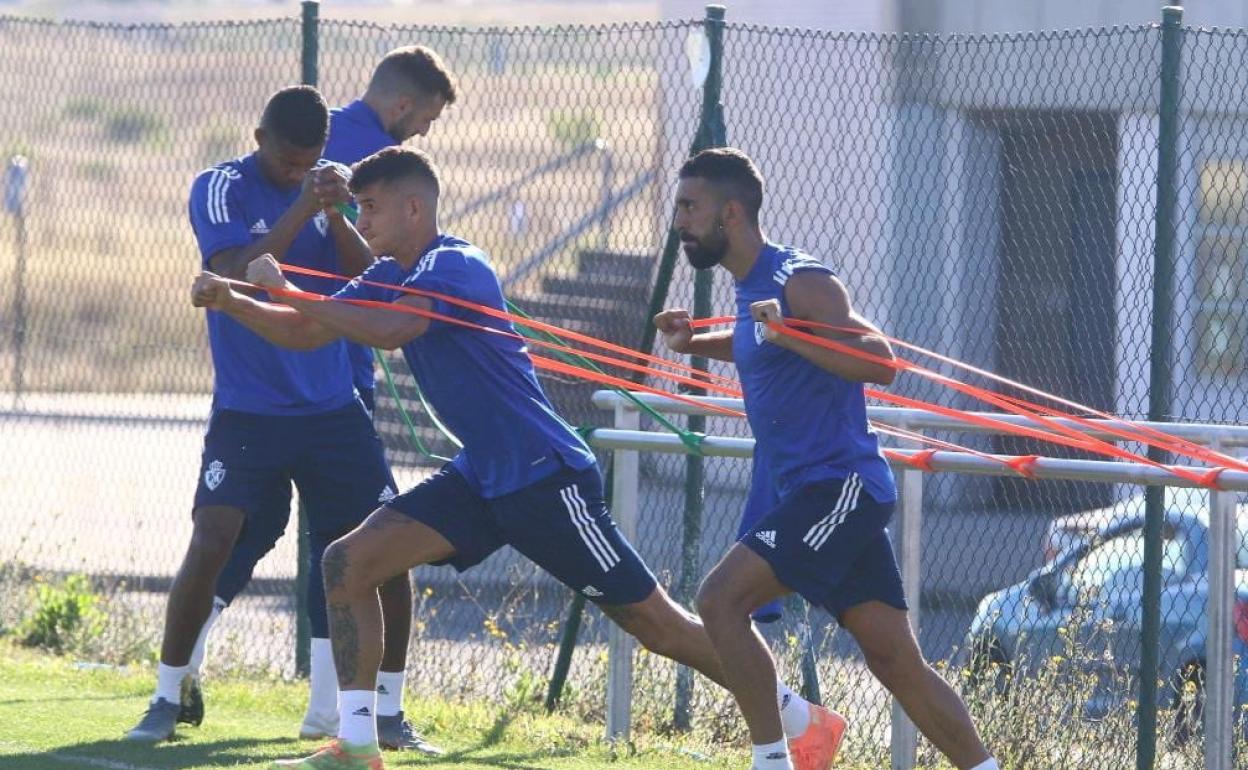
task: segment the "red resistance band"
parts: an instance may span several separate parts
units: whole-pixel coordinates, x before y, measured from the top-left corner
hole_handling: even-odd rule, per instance
[[[826,348],[903,371],[912,371],[1052,429],[1059,434],[1010,424],[927,402],[868,389],[867,394],[884,401],[956,418],[1006,433],[1019,435],[1160,468],[1205,487],[1216,480],[1216,474],[1197,474],[1161,464],[1042,417],[1030,409],[1049,412],[1051,416],[1070,416],[1018,399],[994,393],[945,376],[903,359],[892,361],[790,327],[799,325],[832,327],[816,323],[791,320],[782,325],[771,325],[779,332]],[[503,331],[407,306],[361,300],[343,300],[347,303],[410,312],[471,328],[518,338],[527,343],[550,348],[733,397],[741,397],[739,386],[734,380],[545,323],[441,293],[360,279],[361,283],[439,300],[518,325],[568,337],[574,340],[711,380],[706,382],[660,370]],[[731,416],[744,416],[739,412],[538,356],[531,356],[536,367],[616,387],[632,388]],[[1003,462],[1022,474],[1029,475],[1027,468],[1035,461],[1031,456],[1007,461],[975,450],[909,432],[907,438]],[[284,265],[283,271],[349,282],[347,277],[298,266]],[[730,316],[692,321],[694,328],[736,322]],[[1179,450],[1185,442],[1155,430],[1148,430],[1176,442],[1166,448],[1181,454],[1190,454]],[[322,295],[299,292],[305,299],[324,300]],[[1126,434],[1134,440],[1143,440],[1135,434]],[[898,435],[897,428],[885,431]],[[1248,464],[1235,462],[1247,470]],[[853,333],[859,330],[837,329]]]

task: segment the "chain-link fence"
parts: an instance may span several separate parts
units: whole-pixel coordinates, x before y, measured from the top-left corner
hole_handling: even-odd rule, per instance
[[[1158,165],[1161,29],[1155,26],[1014,35],[942,36],[820,33],[730,24],[723,26],[722,91],[727,142],[752,154],[768,181],[763,223],[770,238],[802,247],[838,269],[862,313],[896,336],[1107,411],[1140,418],[1148,414]],[[303,41],[299,19],[239,24],[113,26],[0,19],[0,153],[12,158],[0,237],[0,488],[5,489],[0,627],[28,632],[39,586],[84,573],[104,595],[108,618],[90,639],[66,640],[102,658],[151,655],[166,590],[189,533],[189,505],[212,377],[200,316],[186,301],[197,253],[184,213],[190,180],[199,169],[250,150],[250,132],[269,93],[299,79]],[[702,92],[689,82],[688,39],[704,35],[702,22],[543,29],[452,29],[321,21],[316,36],[319,85],[332,105],[358,97],[379,57],[395,46],[419,42],[438,50],[459,77],[462,98],[418,145],[434,155],[445,176],[444,225],[490,252],[515,305],[544,320],[630,346],[641,344],[665,240],[674,172],[698,129]],[[1248,39],[1244,31],[1183,29],[1174,240],[1170,418],[1232,423],[1245,420],[1245,262],[1248,258],[1248,98],[1242,86]],[[921,643],[931,659],[959,661],[976,606],[990,592],[1015,584],[1044,563],[1057,516],[1084,511],[1134,512],[1137,492],[1103,485],[937,475],[926,483]],[[409,661],[417,690],[480,697],[543,690],[571,595],[522,559],[502,553],[464,576],[432,567],[415,571],[420,600]],[[749,479],[745,463],[707,459],[704,482],[690,491],[685,458],[646,456],[638,548],[667,585],[688,587],[731,542]],[[973,690],[976,715],[1019,766],[1121,766],[1124,754],[1026,759],[1031,746],[1081,710],[1104,726],[1089,739],[1132,749],[1129,677],[1140,647],[1127,641],[1098,673],[1106,686],[1048,712],[1017,696],[1010,707]],[[235,665],[293,671],[295,538],[286,537],[223,619],[214,644]],[[810,614],[823,698],[852,714],[849,756],[885,761],[889,706],[847,639],[820,610]],[[676,696],[673,667],[641,655],[637,718],[642,727],[670,724],[679,699],[690,697],[694,726],[731,739],[744,734],[731,703],[702,682]],[[449,447],[421,410],[399,358],[390,356],[400,400],[414,416],[414,438],[382,383],[378,421],[401,485],[420,479]],[[563,701],[590,717],[601,713],[603,623],[589,612]],[[1161,646],[1202,611],[1196,561],[1166,584]],[[602,425],[587,384],[543,377],[553,401],[577,425]],[[800,609],[768,630],[795,681],[803,649]],[[1026,440],[958,435],[941,437],[1003,453],[1086,456]],[[901,377],[893,390],[965,409],[978,405],[916,378]],[[693,276],[678,259],[665,304],[694,306]],[[1122,576],[1095,590],[1120,604],[1138,602],[1138,586]],[[715,276],[710,311],[730,313],[732,286]],[[1070,648],[1046,657],[1105,661],[1104,650]],[[711,418],[706,432],[742,436],[744,424]],[[1175,514],[1203,514],[1199,497],[1173,498]],[[1162,755],[1179,763],[1197,749],[1161,742]],[[1160,672],[1167,683],[1191,678],[1184,669]]]

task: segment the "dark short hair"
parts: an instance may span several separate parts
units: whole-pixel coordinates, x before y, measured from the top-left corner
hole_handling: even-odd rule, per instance
[[[457,87],[450,71],[437,53],[425,46],[413,45],[398,48],[389,52],[376,67],[368,87],[370,91],[391,92],[405,90],[414,90],[426,95],[441,95],[447,104],[453,104],[457,97]]]
[[[748,215],[756,222],[763,202],[764,180],[752,160],[743,152],[734,148],[715,148],[702,151],[685,162],[680,169],[679,178],[702,178],[718,190],[725,199],[736,200],[744,206]]]
[[[440,194],[440,182],[438,170],[429,155],[419,150],[395,146],[381,150],[357,162],[352,168],[352,176],[348,186],[352,193],[357,193],[371,185],[381,182],[387,183],[412,180],[421,181],[431,185],[435,195]]]
[[[261,121],[261,127],[282,140],[300,148],[311,148],[323,145],[327,138],[329,123],[327,106],[321,94],[312,86],[303,85],[284,88],[275,93],[266,104]]]

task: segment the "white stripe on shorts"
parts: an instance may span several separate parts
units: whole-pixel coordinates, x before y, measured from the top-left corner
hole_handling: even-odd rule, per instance
[[[857,506],[859,496],[862,486],[862,478],[856,473],[850,475],[843,484],[841,494],[833,510],[813,526],[802,540],[814,550],[819,550],[827,541],[833,532]]]
[[[605,573],[621,560],[588,512],[587,506],[579,494],[578,488],[574,485],[560,490],[560,495],[569,513],[571,519],[586,546]]]

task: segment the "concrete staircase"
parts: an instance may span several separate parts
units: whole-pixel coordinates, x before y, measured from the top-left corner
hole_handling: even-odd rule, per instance
[[[577,255],[575,275],[571,276],[545,276],[540,283],[540,291],[512,296],[513,303],[535,318],[567,329],[632,348],[638,344],[647,319],[652,273],[656,261],[654,256],[586,249]],[[592,407],[590,396],[600,385],[538,372],[543,387],[558,412],[575,425],[606,425],[608,420],[607,414]],[[607,372],[615,376],[627,376],[625,371],[604,366]]]

